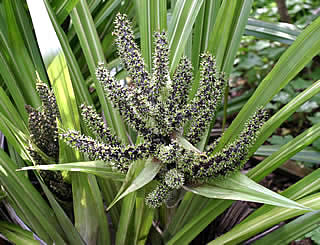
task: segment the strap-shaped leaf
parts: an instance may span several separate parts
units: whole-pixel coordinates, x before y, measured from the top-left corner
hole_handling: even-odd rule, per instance
[[[313,147],[309,147],[299,152],[295,155],[290,158],[290,159],[298,161],[308,162],[312,163],[316,163],[320,164],[320,152],[313,149],[311,148]],[[257,151],[256,150],[255,155],[265,156],[269,156],[276,152],[280,149],[281,145],[264,145],[260,147],[259,147]]]
[[[19,170],[33,170],[37,169],[39,170],[62,171],[81,172],[91,174],[93,174],[100,177],[114,179],[112,180],[119,181],[123,181],[125,176],[125,175],[119,172],[112,171],[112,167],[106,165],[106,163],[102,161],[87,161],[85,162],[79,162],[60,164],[41,165],[35,166],[25,167]]]
[[[1,148],[0,150],[0,181],[7,195],[9,204],[13,207],[23,222],[27,225],[42,239],[49,244],[55,242],[62,244],[65,243],[64,237],[64,233],[56,218],[52,213],[52,210],[40,194],[26,177],[22,174],[17,173],[16,170],[17,166]]]
[[[249,17],[245,30],[245,34],[247,35],[251,35],[260,38],[269,39],[267,40],[277,41],[286,44],[291,44],[301,32],[297,27],[291,24],[285,23],[271,23],[263,21],[250,18]]]
[[[150,158],[146,163],[145,166],[135,179],[134,177],[132,182],[128,184],[129,183],[124,183],[124,184],[115,198],[113,202],[109,205],[108,209],[109,209],[116,203],[121,199],[132,192],[133,192],[139,189],[147,184],[152,181],[159,171],[161,166],[159,162],[152,161]]]
[[[284,220],[304,214],[307,210],[292,209],[288,209],[281,207],[277,207],[268,212],[263,213],[255,219],[246,222],[242,225],[240,224],[236,226],[229,232],[219,237],[213,241],[209,243],[209,245],[232,244],[239,244],[249,238],[253,235],[258,233]],[[314,209],[320,209],[320,193],[316,193],[312,195],[304,198],[298,201],[300,205],[306,205]]]
[[[254,245],[258,245],[271,244],[275,245],[290,244],[291,241],[297,240],[307,233],[317,228],[320,221],[320,210],[312,212],[303,215],[291,222],[268,234],[264,238],[260,239],[253,243]]]
[[[246,119],[255,111],[257,107],[268,103],[273,97],[277,93],[307,65],[312,59],[316,55],[320,52],[320,17],[319,17],[303,31],[281,57],[270,73],[264,79],[246,104],[226,131],[216,149],[218,151],[228,142],[236,137],[240,132]]]
[[[169,50],[171,50],[170,57],[171,65],[170,69],[170,73],[173,74],[183,53],[186,44],[197,16],[203,3],[203,0],[193,0],[189,1],[185,0],[178,0],[175,6],[171,22],[168,28],[168,34],[170,42],[169,43]]]
[[[185,189],[193,192],[193,193],[211,198],[234,200],[250,201],[255,202],[268,204],[278,206],[289,208],[301,209],[306,210],[310,210],[310,209],[301,205],[268,189],[250,179],[246,176],[239,172],[225,179],[216,181],[196,187],[185,187]]]
[[[15,244],[23,244],[36,245],[40,245],[41,243],[34,238],[34,234],[32,232],[22,229],[20,226],[2,221],[0,223],[0,233],[10,241],[14,243]]]
[[[69,73],[65,56],[56,33],[50,20],[48,13],[51,7],[47,0],[40,1],[36,2],[27,0],[39,46],[57,101],[61,117],[62,127],[71,129],[80,130],[80,118],[74,92]],[[100,190],[94,176],[75,172],[72,176],[73,204],[74,206],[75,226],[81,235],[86,242],[96,244],[97,241],[102,244],[109,244],[110,240],[107,219],[105,214]],[[80,160],[80,156],[78,152],[73,151],[60,144],[60,162],[69,161]],[[85,5],[84,1],[80,1],[77,5],[77,7]],[[82,193],[86,193],[85,197]],[[105,232],[97,232],[100,230]]]
[[[59,24],[62,24],[72,10],[74,6],[78,3],[79,0],[54,0],[51,4],[51,5],[55,12],[58,20]]]
[[[41,54],[43,58],[57,101],[62,121],[62,122],[66,128],[75,129],[80,129],[80,123],[79,116],[72,85],[65,57],[58,39],[54,30],[46,9],[44,2],[40,4],[35,4],[31,1],[27,1],[35,30]]]

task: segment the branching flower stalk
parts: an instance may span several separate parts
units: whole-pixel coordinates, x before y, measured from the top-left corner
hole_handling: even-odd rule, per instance
[[[205,53],[201,56],[199,89],[191,101],[187,103],[188,94],[192,81],[192,69],[191,62],[183,56],[172,78],[169,74],[169,53],[167,36],[165,32],[155,32],[155,48],[153,62],[152,74],[148,73],[142,57],[137,45],[134,41],[132,27],[126,15],[118,14],[115,21],[115,29],[113,33],[120,58],[132,81],[131,85],[121,85],[101,63],[98,67],[96,73],[97,78],[103,86],[105,94],[112,102],[126,122],[131,127],[144,139],[144,143],[136,145],[123,145],[112,133],[92,106],[81,105],[83,119],[96,137],[95,139],[71,130],[64,132],[60,136],[68,145],[86,153],[92,159],[100,159],[113,166],[116,170],[126,173],[134,160],[151,157],[161,164],[161,169],[156,178],[159,184],[145,199],[148,206],[156,208],[160,206],[169,198],[170,194],[185,185],[203,182],[215,177],[225,176],[241,168],[246,161],[250,147],[255,143],[259,130],[267,118],[266,113],[263,109],[258,109],[247,122],[239,137],[227,145],[219,152],[212,154],[212,150],[205,152],[197,152],[184,148],[176,138],[182,136],[194,145],[198,143],[218,109],[226,86],[226,82],[221,74],[217,71],[214,58],[211,54]],[[183,133],[183,128],[187,121],[191,122],[188,132]]]

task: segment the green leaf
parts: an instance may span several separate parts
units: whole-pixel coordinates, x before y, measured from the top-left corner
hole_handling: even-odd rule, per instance
[[[12,66],[20,88],[24,92],[24,97],[27,103],[35,107],[39,107],[41,105],[39,96],[36,91],[35,86],[36,77],[35,68],[24,42],[22,35],[20,30],[15,16],[16,14],[15,9],[16,1],[5,1],[4,3],[6,18],[6,22],[8,26],[8,42],[10,43],[5,42],[4,44],[7,54],[10,58],[11,68]],[[19,59],[16,58],[19,57]]]
[[[124,245],[126,244],[126,240],[131,236],[129,236],[130,230],[129,228],[132,215],[134,210],[136,197],[136,192],[131,192],[126,196],[124,197],[123,202],[121,206],[121,212],[120,219],[116,233],[116,240],[115,244]],[[128,244],[130,244],[129,241]]]
[[[234,227],[231,231],[219,237],[213,241],[207,244],[209,245],[232,244],[239,244],[243,241],[249,238],[253,235],[258,233],[280,222],[305,213],[306,210],[293,209],[289,209],[280,207],[276,207],[269,212],[264,213],[260,215],[257,218],[247,222],[242,225],[238,225]],[[302,205],[307,206],[312,209],[320,209],[320,193],[316,193],[316,194],[309,196],[298,201],[299,204]]]
[[[249,52],[248,56],[242,57],[241,58],[241,59],[238,66],[237,65],[237,69],[240,69],[249,70],[255,66],[261,66],[263,65],[262,58],[254,53],[250,52]]]
[[[305,197],[313,193],[317,192],[320,188],[319,184],[320,182],[320,170],[318,167],[318,169],[314,171],[296,183],[292,185],[287,189],[280,194],[282,195],[293,200],[297,200]],[[258,216],[271,210],[274,208],[273,206],[265,205],[260,208],[254,212],[243,221],[243,223],[244,223],[254,218],[258,217]]]
[[[267,140],[273,145],[283,145],[287,143],[294,138],[293,137],[292,135],[281,136],[277,135],[273,135],[272,137]]]
[[[291,222],[268,234],[262,238],[253,243],[255,245],[259,245],[270,244],[277,245],[288,244],[292,241],[296,240],[302,237],[307,233],[315,229],[320,221],[320,211],[313,211],[315,212],[308,213],[303,215]]]
[[[192,31],[193,25],[199,12],[204,0],[189,0],[191,1],[183,0],[178,0],[176,3],[170,24],[168,27],[168,37],[169,41],[170,59],[171,64],[170,69],[171,76],[173,74],[178,63],[184,51],[185,46],[190,35]]]
[[[311,148],[309,148],[302,150],[295,155],[290,158],[292,160],[300,161],[305,162],[316,163],[320,163],[320,152],[315,150],[310,147]],[[255,153],[255,155],[264,156],[269,156],[276,152],[280,149],[281,146],[277,145],[263,145],[262,147],[261,145]]]
[[[62,24],[63,22],[67,17],[71,11],[75,6],[78,2],[80,0],[55,0],[53,1],[52,1],[51,5],[56,14],[57,18],[59,24]]]
[[[33,22],[39,46],[47,71],[51,83],[55,94],[61,117],[62,122],[64,126],[69,129],[80,129],[80,122],[79,115],[71,82],[67,65],[64,54],[49,17],[44,2],[40,4],[35,4],[32,1],[28,0],[28,6]]]
[[[47,77],[45,67],[44,67],[42,59],[33,29],[32,23],[30,20],[30,18],[28,10],[25,6],[25,1],[15,1],[15,16],[18,24],[20,28],[21,34],[25,42],[25,45],[29,53],[35,68],[35,70],[39,75],[42,80],[43,81],[47,83]]]
[[[28,143],[29,137],[21,131],[13,124],[9,121],[9,119],[0,112],[0,126],[1,132],[5,135],[7,140],[15,149],[21,156],[25,160],[29,159],[28,154],[26,149],[28,145]]]
[[[128,139],[125,128],[119,113],[114,109],[112,107],[109,101],[105,98],[104,93],[102,86],[96,78],[95,74],[96,68],[99,62],[105,62],[104,54],[100,43],[98,34],[96,29],[88,6],[86,0],[79,0],[79,2],[73,10],[70,15],[76,32],[79,39],[82,50],[92,78],[94,82],[95,86],[99,99],[101,105],[106,119],[109,127],[113,129],[116,133],[124,142],[128,142]]]
[[[0,110],[6,118],[20,130],[25,133],[29,132],[28,131],[28,129],[23,119],[19,114],[16,108],[12,103],[10,99],[5,92],[1,86],[0,88],[0,99],[1,97],[0,104]]]
[[[90,95],[84,79],[79,66],[77,62],[76,58],[70,46],[67,38],[65,33],[62,29],[58,23],[57,19],[53,12],[51,8],[47,4],[47,8],[48,14],[57,36],[60,42],[70,72],[70,75],[75,92],[76,98],[78,103],[77,104],[87,103],[89,105],[93,104],[92,99]]]
[[[59,222],[67,237],[69,243],[72,244],[78,244],[85,245],[85,244],[80,235],[62,208],[49,190],[47,186],[38,178],[40,184],[49,201],[50,205],[54,211],[55,214]]]
[[[197,198],[197,208],[200,209],[201,207],[201,212],[196,215],[194,211],[191,216],[193,218],[187,223],[183,223],[184,225],[176,232],[167,234],[171,238],[166,244],[170,245],[181,244],[188,244],[206,227],[220,214],[233,203],[229,200],[212,200],[209,206],[202,206]],[[195,201],[190,200],[190,195],[188,201],[193,203]],[[182,216],[186,214],[183,212]],[[199,199],[203,201],[203,199]]]
[[[159,162],[152,161],[150,158],[146,163],[145,166],[136,178],[135,177],[131,183],[124,183],[122,187],[113,202],[109,205],[108,210],[116,203],[121,199],[130,193],[135,191],[141,188],[147,184],[152,181],[159,171],[161,167],[161,163],[160,165]]]
[[[23,230],[20,226],[2,221],[0,221],[0,234],[2,235],[10,241],[14,243],[15,244],[21,244],[40,245],[40,242],[35,239],[32,232],[25,230]]]
[[[15,76],[16,76],[14,72],[8,63],[5,58],[5,55],[1,50],[0,55],[0,67],[1,65],[0,73],[5,82],[5,83],[10,94],[11,94],[16,105],[16,107],[20,114],[23,119],[23,120],[26,125],[28,116],[26,111],[24,107],[25,104],[27,104],[26,99],[23,95],[22,91],[19,87]],[[0,38],[0,44],[2,41]],[[0,37],[1,38],[1,34]]]
[[[317,102],[313,101],[308,101],[304,103],[297,111],[298,112],[310,112],[314,109],[318,108],[319,106]]]
[[[117,182],[105,181],[105,179],[101,178],[97,178],[98,182],[102,195],[104,202],[108,204],[112,202],[118,191],[119,187],[119,183]],[[121,203],[118,203],[120,204],[114,206],[112,210],[110,212],[110,216],[112,221],[112,225],[117,226],[120,218],[120,211]]]
[[[107,245],[111,243],[109,228],[104,206],[100,191],[95,177],[91,175],[87,174],[77,173],[72,173],[72,184],[74,207],[75,222],[75,226],[82,237],[86,244],[96,244]]]
[[[136,200],[135,222],[135,236],[134,240],[135,244],[145,244],[148,237],[149,232],[152,225],[153,220],[156,209],[150,208],[145,204],[145,190],[143,189],[139,189],[138,191],[137,189]]]
[[[253,114],[257,107],[265,105],[271,100],[274,95],[280,91],[298,72],[302,70],[305,65],[316,55],[320,52],[320,18],[317,18],[314,22],[307,27],[299,36],[293,44],[286,50],[272,70],[262,82],[251,97],[250,99],[242,109],[236,118],[222,137],[216,149],[218,152],[228,141],[235,139],[240,132],[245,122],[249,116]]]
[[[248,239],[251,235],[249,234],[256,234],[280,222],[285,220],[302,214],[299,210],[280,209],[282,210],[280,213],[278,207],[267,205],[265,205],[255,211],[243,221],[232,230],[224,235],[219,242],[224,243],[221,240],[229,239],[233,241],[234,244],[238,244],[239,242]],[[309,202],[316,204],[319,196],[320,169],[318,169],[313,172],[296,183],[281,193],[284,196],[293,200],[297,200],[303,198]],[[318,208],[308,204],[307,206],[314,209],[319,209],[319,205]],[[246,233],[239,232],[237,231],[244,229]],[[310,195],[310,194],[318,192],[316,195]],[[302,199],[297,202],[302,203]],[[265,217],[274,217],[270,219]]]
[[[312,81],[306,80],[303,79],[299,77],[299,78],[293,80],[290,84],[293,88],[297,90],[304,89],[305,89],[311,86],[312,85]]]
[[[247,23],[251,7],[253,1],[251,0],[232,1],[232,2],[224,0],[219,10],[217,18],[213,29],[211,33],[208,49],[216,57],[217,65],[218,70],[226,72],[227,76],[230,74],[234,61],[235,56],[237,51],[239,47],[240,41]]]
[[[112,167],[106,165],[106,163],[102,161],[87,161],[85,162],[81,162],[67,163],[59,164],[41,165],[26,167],[19,169],[22,170],[34,170],[38,169],[56,171],[63,171],[80,172],[97,175],[97,176],[105,178],[109,178],[114,180],[117,181],[124,181],[124,179],[125,175],[119,172],[112,171]]]
[[[320,244],[320,228],[318,224],[316,227],[316,228],[304,236],[310,238],[311,238],[311,240],[317,244]]]
[[[18,215],[23,221],[27,225],[42,239],[49,244],[54,242],[62,244],[65,244],[64,233],[56,218],[52,213],[52,209],[48,205],[28,179],[21,173],[16,173],[16,165],[1,148],[0,151],[0,181],[8,197],[9,204],[14,208]]]
[[[148,0],[144,1],[136,0],[135,2],[138,15],[139,19],[139,25],[141,44],[141,49],[142,55],[149,71],[151,73],[152,65],[153,39],[154,31],[162,31],[166,30],[167,16],[166,14],[167,12],[166,0]]]
[[[281,147],[278,151],[274,153],[248,172],[248,176],[256,181],[260,181],[267,175],[277,168],[290,158],[310,144],[318,138],[320,137],[320,122],[302,133],[296,137],[288,143]]]
[[[319,153],[320,149],[320,138],[316,140],[315,140],[312,145]]]
[[[298,109],[301,105],[320,92],[320,80],[316,82],[311,86],[307,89],[302,92],[293,99],[266,122],[261,129],[257,140],[255,144],[251,150],[249,155],[253,154],[258,148],[278,127]]]
[[[249,49],[250,50],[261,51],[271,46],[271,42],[268,40],[260,40],[256,42],[252,47],[248,47]]]
[[[105,20],[109,20],[107,19],[111,17],[109,16],[116,11],[119,6],[120,5],[122,4],[122,0],[110,0],[112,1],[107,1],[104,5],[94,17],[94,21],[95,25],[97,28],[105,22]]]
[[[283,104],[287,104],[290,100],[290,94],[285,92],[281,91],[272,98],[272,101],[277,102],[279,102]]]
[[[315,124],[320,122],[320,112],[317,112],[313,115],[315,116],[310,117],[306,117],[309,119],[307,120],[310,120],[312,124]]]
[[[199,66],[200,60],[200,54],[207,50],[209,44],[209,40],[214,24],[216,20],[219,8],[221,4],[222,0],[210,1],[212,0],[205,0],[197,17],[194,28],[193,42],[192,45],[193,46],[192,51],[192,63],[193,67],[197,70]]]
[[[213,182],[196,187],[185,187],[185,189],[191,191],[196,194],[211,198],[233,200],[239,200],[255,202],[290,208],[309,210],[307,207],[302,206],[297,203],[278,194],[270,190],[255,182],[239,172],[223,180],[216,180]]]
[[[301,31],[295,26],[291,24],[285,23],[275,23],[267,22],[250,18],[249,17],[245,30],[245,34],[269,40],[276,41],[286,44],[290,44],[294,42],[294,41],[300,33]]]

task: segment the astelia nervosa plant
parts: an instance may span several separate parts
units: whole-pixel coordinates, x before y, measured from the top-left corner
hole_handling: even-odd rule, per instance
[[[254,143],[260,128],[267,118],[264,109],[258,109],[247,122],[242,132],[238,138],[224,147],[221,151],[212,153],[215,143],[211,146],[207,152],[198,152],[187,149],[178,142],[177,137],[184,137],[194,145],[198,143],[218,109],[225,89],[226,83],[222,75],[216,69],[214,57],[209,53],[201,54],[200,75],[200,86],[194,98],[187,104],[187,99],[192,79],[192,68],[191,63],[186,57],[182,58],[173,76],[169,76],[168,41],[165,32],[155,34],[155,47],[152,74],[148,73],[137,45],[134,41],[133,31],[126,15],[118,14],[114,23],[115,29],[113,33],[120,57],[123,65],[131,79],[130,83],[124,85],[117,81],[103,65],[99,64],[95,74],[104,88],[105,94],[112,102],[128,125],[132,128],[144,139],[143,143],[135,145],[124,145],[108,128],[92,106],[81,105],[83,120],[96,136],[96,140],[73,130],[63,132],[60,136],[67,144],[87,154],[90,159],[98,159],[112,165],[118,171],[126,173],[131,163],[136,160],[150,157],[161,165],[161,169],[156,177],[158,185],[145,199],[147,204],[151,207],[158,207],[166,201],[172,191],[180,188],[184,185],[202,183],[212,178],[225,176],[241,168],[246,161],[249,149]],[[183,128],[187,121],[191,122],[185,134]]]

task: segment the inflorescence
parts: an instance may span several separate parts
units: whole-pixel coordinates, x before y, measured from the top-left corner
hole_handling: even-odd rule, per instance
[[[165,32],[156,32],[154,36],[155,49],[153,59],[152,74],[149,74],[137,45],[134,41],[133,29],[126,15],[118,14],[114,23],[115,29],[113,33],[122,63],[132,81],[129,85],[123,85],[113,77],[103,64],[99,64],[95,75],[104,88],[105,94],[119,111],[126,123],[138,133],[144,139],[143,143],[136,145],[124,145],[105,124],[93,107],[86,105],[81,106],[83,119],[96,137],[85,136],[76,131],[70,130],[60,134],[61,138],[72,147],[86,153],[90,159],[98,159],[103,160],[112,165],[116,170],[126,173],[134,160],[151,157],[161,165],[161,169],[156,177],[159,184],[145,199],[148,206],[156,208],[160,206],[169,198],[171,193],[179,189],[184,185],[204,181],[214,177],[225,176],[241,168],[246,161],[249,150],[256,140],[259,130],[267,118],[266,113],[263,109],[258,109],[247,122],[239,137],[224,147],[221,151],[215,153],[211,151],[201,153],[185,149],[177,140],[177,136],[182,136],[195,146],[200,140],[218,109],[224,93],[226,82],[221,74],[217,71],[214,57],[207,52],[201,56],[199,88],[192,100],[188,102],[188,95],[192,80],[192,68],[191,63],[185,56],[181,59],[174,74],[171,79],[169,72],[169,52],[167,36]],[[184,131],[186,125],[188,130]]]
[[[27,104],[25,107],[29,115],[28,124],[30,132],[30,141],[28,151],[35,164],[40,165],[46,164],[47,160],[43,155],[39,154],[38,149],[49,158],[51,158],[53,162],[58,163],[59,159],[59,138],[57,124],[57,118],[59,117],[59,113],[55,97],[53,92],[45,83],[38,81],[36,85],[36,88],[42,102],[42,105],[40,109],[36,109]],[[72,195],[70,184],[64,181],[63,177],[61,172],[44,171],[40,169],[40,174],[49,189],[62,201],[70,200]]]

